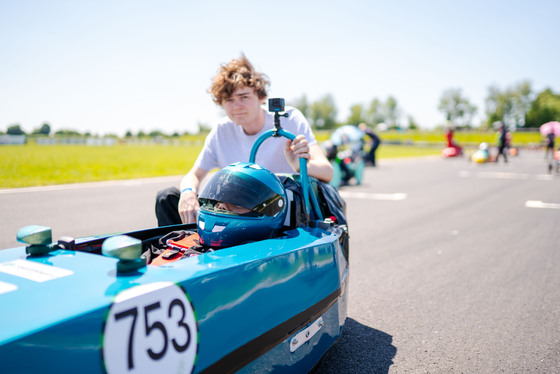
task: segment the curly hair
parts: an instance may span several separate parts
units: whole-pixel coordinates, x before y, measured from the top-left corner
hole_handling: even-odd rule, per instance
[[[240,58],[231,60],[229,63],[221,65],[217,73],[213,79],[212,84],[208,91],[213,96],[213,100],[216,104],[221,105],[223,101],[229,98],[237,88],[246,87],[254,88],[256,94],[259,99],[263,99],[267,97],[267,90],[270,83],[269,79],[265,74],[257,72],[243,53]]]

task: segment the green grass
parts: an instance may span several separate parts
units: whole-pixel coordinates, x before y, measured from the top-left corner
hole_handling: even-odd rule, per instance
[[[45,146],[29,144],[20,146],[0,146],[0,188],[8,188],[47,185],[148,177],[183,174],[187,172],[194,163],[202,146],[127,145],[103,146],[97,147],[77,145],[55,145]]]
[[[202,147],[202,136],[185,139],[184,145],[135,145],[119,144],[110,146],[60,145],[37,145],[32,142],[25,145],[0,145],[0,188],[11,188],[136,178],[184,174],[191,168]],[[378,159],[439,155],[445,143],[445,136],[440,132],[394,132],[380,133],[383,142],[378,151]],[[477,145],[484,140],[493,146],[496,141],[494,133],[468,132],[470,133],[457,132],[455,138],[460,145]],[[537,133],[514,133],[513,137],[514,145],[523,145],[540,144],[541,136]],[[317,140],[321,143],[329,138],[329,132],[317,131]],[[393,145],[388,143],[397,141],[406,145]],[[424,144],[420,147],[405,144]]]

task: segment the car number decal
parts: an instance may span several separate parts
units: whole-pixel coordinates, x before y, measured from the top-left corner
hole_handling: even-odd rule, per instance
[[[118,294],[111,306],[104,325],[102,351],[105,368],[108,374],[119,373],[137,373],[174,372],[189,373],[193,371],[196,361],[198,346],[198,327],[194,310],[184,290],[179,286],[170,282],[159,282],[150,284],[133,287]]]

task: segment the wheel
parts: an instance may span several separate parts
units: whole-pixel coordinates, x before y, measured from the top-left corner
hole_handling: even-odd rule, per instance
[[[365,163],[363,159],[360,159],[356,161],[356,163],[354,171],[354,175],[357,181],[357,184],[360,185],[363,179],[363,176],[365,167]]]

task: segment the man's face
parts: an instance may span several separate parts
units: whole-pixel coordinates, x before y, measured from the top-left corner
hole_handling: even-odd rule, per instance
[[[248,126],[250,127],[255,126],[259,119],[260,107],[264,102],[265,99],[259,99],[255,93],[253,88],[247,87],[242,87],[236,89],[231,96],[223,101],[222,106],[229,118],[235,123],[244,127]]]
[[[216,209],[219,209],[227,211],[238,214],[244,214],[250,212],[251,210],[240,206],[228,203],[222,202],[218,202],[215,206]]]

